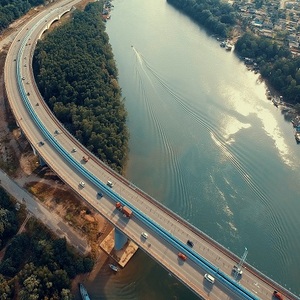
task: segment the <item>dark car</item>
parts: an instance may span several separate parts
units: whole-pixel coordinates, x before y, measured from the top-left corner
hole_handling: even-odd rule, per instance
[[[97,194],[98,198],[102,198],[103,197],[103,193],[99,191]]]
[[[187,243],[190,247],[193,247],[194,245],[194,243],[190,240],[188,240]]]

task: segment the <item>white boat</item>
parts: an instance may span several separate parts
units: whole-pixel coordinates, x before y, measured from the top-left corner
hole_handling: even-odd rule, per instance
[[[112,264],[109,264],[109,267],[114,271],[116,272],[120,269],[118,267]]]
[[[231,51],[233,47],[234,46],[229,43],[226,43],[225,48],[227,51]]]
[[[79,282],[80,295],[81,293],[82,300],[91,300],[88,294],[86,289],[81,282],[80,284]]]

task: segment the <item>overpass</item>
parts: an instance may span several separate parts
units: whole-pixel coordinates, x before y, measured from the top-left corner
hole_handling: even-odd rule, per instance
[[[60,16],[69,11],[79,0],[58,2],[34,18],[20,31],[10,47],[5,64],[5,83],[9,102],[18,124],[29,141],[34,150],[58,175],[67,184],[91,206],[101,214],[120,231],[136,243],[139,247],[171,273],[195,293],[205,299],[272,299],[274,289],[281,291],[285,295],[285,299],[299,299],[246,263],[243,266],[243,275],[236,278],[233,273],[233,266],[238,264],[239,258],[184,220],[160,204],[117,173],[113,171],[89,152],[69,133],[64,128],[53,115],[44,102],[36,86],[31,68],[34,49],[37,41],[55,20],[59,20]],[[119,202],[129,207],[133,212],[132,219],[124,218],[115,207],[115,202]],[[211,274],[216,280],[213,285],[203,278],[205,273]],[[181,260],[178,256],[179,251],[187,256],[187,261]],[[145,231],[149,234],[148,240],[143,239],[140,234]],[[110,188],[105,184],[108,180],[114,182],[114,187]],[[187,240],[193,241],[194,247],[190,247],[186,244]],[[97,195],[100,191],[105,195],[100,200]],[[86,163],[82,156],[89,156],[90,160]]]

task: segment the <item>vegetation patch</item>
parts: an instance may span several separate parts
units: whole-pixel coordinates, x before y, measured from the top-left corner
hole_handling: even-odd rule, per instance
[[[277,42],[265,37],[260,37],[250,33],[245,33],[237,42],[235,48],[238,53],[242,56],[255,60],[259,67],[261,75],[265,79],[283,96],[285,101],[290,103],[296,105],[296,109],[300,111],[300,57],[293,57],[287,46],[283,44],[281,45],[277,43]]]
[[[6,191],[0,186],[0,249],[1,251],[8,241],[16,234],[21,224],[25,218],[24,209],[20,213],[16,208],[16,201],[6,193]],[[1,296],[1,291],[0,294]]]
[[[44,0],[26,0],[28,1],[20,0],[7,0],[5,1],[1,1],[0,4],[0,32],[1,32],[8,27],[11,23],[25,14],[33,7],[46,3],[45,2]]]
[[[8,246],[3,259],[0,265],[0,295],[6,299],[72,299],[70,288],[71,281],[77,274],[89,272],[93,269],[93,262],[91,258],[78,256],[72,247],[68,246],[65,239],[56,239],[47,228],[32,217],[29,221],[26,228],[26,232],[15,236]]]

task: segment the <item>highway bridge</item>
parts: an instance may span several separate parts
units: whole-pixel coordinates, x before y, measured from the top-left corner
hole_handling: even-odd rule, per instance
[[[46,9],[27,23],[20,31],[10,46],[5,65],[5,84],[9,102],[17,123],[29,141],[33,149],[62,180],[67,184],[90,205],[130,239],[134,241],[138,246],[196,294],[203,299],[275,299],[272,292],[277,289],[284,295],[284,299],[300,299],[246,263],[243,266],[243,274],[235,278],[232,268],[239,263],[239,258],[216,242],[149,196],[111,169],[90,153],[69,133],[62,126],[45,104],[36,86],[31,68],[34,49],[37,41],[53,22],[58,20],[65,13],[69,12],[79,0],[58,2]],[[133,215],[130,219],[123,216],[115,207],[116,202],[120,202],[128,207],[133,211]],[[207,272],[215,278],[215,283],[211,284],[204,276]],[[178,257],[179,251],[187,257],[186,262]],[[148,233],[147,240],[140,236],[143,231]],[[187,240],[193,241],[194,247],[187,246]],[[113,189],[107,185],[107,180],[114,183]],[[87,162],[83,161],[83,156],[91,157]],[[104,197],[98,198],[98,192],[104,193]]]

